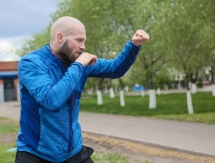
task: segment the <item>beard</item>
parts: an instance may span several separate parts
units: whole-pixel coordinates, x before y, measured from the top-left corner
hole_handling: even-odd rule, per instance
[[[73,49],[69,48],[68,44],[68,40],[66,40],[66,41],[61,48],[61,50],[60,48],[57,54],[60,58],[60,59],[69,64],[73,63],[74,61],[75,63],[76,57],[75,59],[73,53],[72,55]]]

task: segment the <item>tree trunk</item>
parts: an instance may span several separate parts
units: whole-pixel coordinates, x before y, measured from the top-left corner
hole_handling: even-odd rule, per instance
[[[97,90],[97,104],[99,105],[103,105],[102,91],[101,90]]]
[[[195,75],[194,76],[191,72],[190,78],[191,84],[191,93],[193,94],[197,93],[197,85],[196,85],[198,78],[198,72],[197,70]]]
[[[149,91],[150,90],[154,89],[153,80],[151,75],[147,74],[146,76],[146,80]]]
[[[110,98],[114,98],[115,97],[114,90],[112,85],[112,81],[113,80],[109,79],[109,88]]]
[[[87,90],[87,93],[90,95],[94,94],[93,93],[93,88],[91,88]]]
[[[127,85],[125,88],[126,93],[127,92],[129,91],[129,87]]]
[[[189,114],[193,114],[194,113],[193,108],[192,102],[192,98],[190,90],[187,90],[187,95],[186,93],[187,97],[187,102],[188,112]]]
[[[212,79],[211,77],[212,83],[212,94],[214,98],[215,96],[215,89],[214,76],[213,69],[211,69],[211,73]]]
[[[100,89],[102,92],[102,84],[104,80],[104,78],[100,78],[98,82],[98,87],[97,87],[99,91]]]
[[[190,83],[189,79],[189,75],[186,74],[185,77],[185,86],[187,90],[191,90],[190,89],[189,83]]]
[[[149,91],[148,89],[149,97],[149,109],[155,109],[156,107],[156,95],[154,89],[152,76],[148,74],[146,75],[146,79],[148,87]]]
[[[98,83],[97,96],[97,104],[99,105],[103,105],[102,91],[102,84],[104,80],[104,78],[100,78]]]
[[[112,86],[109,90],[110,96],[110,98],[114,98],[115,96],[113,87]]]
[[[157,94],[160,95],[161,93],[161,92],[160,88],[157,88]]]
[[[110,98],[114,98],[115,96],[112,83],[112,79],[108,79],[108,88],[110,96]]]
[[[124,107],[125,106],[124,93],[124,84],[121,78],[119,79],[120,89],[120,106]]]
[[[215,96],[215,84],[213,82],[212,87],[212,94],[214,98]]]
[[[192,98],[190,89],[189,84],[190,81],[188,80],[190,79],[188,74],[186,74],[185,77],[185,83],[187,90],[186,94],[187,100],[187,106],[188,112],[189,114],[193,114],[194,113],[193,108],[192,102]]]
[[[156,107],[156,95],[154,89],[148,91],[149,95],[149,109],[155,109]]]
[[[196,94],[197,92],[197,87],[196,83],[191,83],[191,92],[192,94]]]

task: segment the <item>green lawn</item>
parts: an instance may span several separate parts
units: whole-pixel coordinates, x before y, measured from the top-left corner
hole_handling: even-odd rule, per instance
[[[17,133],[19,130],[19,126],[18,121],[13,120],[11,119],[0,117],[0,135],[4,134],[13,133]]]
[[[133,116],[144,116],[156,118],[162,118],[176,120],[195,122],[206,123],[211,124],[215,124],[215,99],[210,92],[199,92],[196,94],[192,94],[192,98],[194,113],[193,115],[189,115],[187,109],[186,97],[186,93],[177,93],[157,95],[156,97],[157,101],[157,109],[149,109],[148,105],[149,105],[149,96],[140,97],[142,96],[125,96],[125,107],[120,107],[119,102],[119,96],[114,97],[116,98],[111,98],[107,95],[103,95],[103,105],[97,105],[97,99],[95,95],[85,95],[87,94],[82,95],[81,107],[81,111],[112,114],[130,115]]]
[[[119,154],[111,153],[113,154],[100,154],[94,153],[92,156],[92,157],[95,162],[104,163],[130,163],[129,158],[126,157]],[[18,122],[7,118],[0,117],[0,136],[2,136],[5,134],[11,134],[16,133],[19,131],[19,127]],[[15,152],[9,152],[6,150],[16,147],[15,140],[13,141],[15,142],[4,144],[0,142],[0,163],[13,163],[15,158]],[[150,163],[147,161],[143,162],[141,163]]]
[[[99,154],[95,153],[92,156],[92,160],[93,158],[94,162],[103,163],[131,163],[128,158],[119,154],[111,153],[113,154]],[[8,149],[16,147],[15,146],[15,144],[14,143],[5,145],[0,144],[0,162],[3,163],[10,163],[14,162],[15,156],[15,152],[7,152]],[[151,163],[147,161],[143,162],[141,163]]]
[[[13,134],[18,133],[19,129],[19,126],[18,121],[13,120],[11,119],[0,117],[0,136],[3,136],[5,134]],[[0,142],[0,163],[10,163],[14,162],[15,156],[15,152],[7,152],[5,151],[11,148],[15,147],[15,140],[13,143],[5,144],[6,143],[2,144]]]
[[[13,163],[15,159],[15,152],[7,152],[8,149],[13,148],[15,147],[15,143],[10,144],[12,143],[8,144],[0,144],[0,162],[3,163]]]
[[[95,163],[131,163],[127,157],[119,155],[120,154],[103,154],[105,155],[99,154],[93,154],[92,159],[93,159]],[[144,163],[151,163],[147,161],[143,161],[145,162],[141,162]]]
[[[148,109],[149,100],[148,96],[140,97],[142,96],[125,96],[125,107],[120,107],[119,102],[119,98],[118,96],[113,99],[107,95],[103,95],[103,105],[97,105],[97,99],[95,95],[87,95],[83,94],[81,104],[81,111],[95,112],[100,113],[116,114],[136,116],[145,116],[153,118],[160,118],[176,120],[185,121],[205,123],[211,124],[215,124],[215,99],[211,93],[203,93],[203,92],[192,95],[193,106],[194,110],[194,114],[190,116],[187,112],[186,93],[178,93],[163,95],[157,95],[157,109]],[[93,158],[95,162],[106,163],[129,163],[129,158],[114,153],[112,154],[103,154],[105,155],[97,154],[93,154]],[[19,126],[17,121],[12,120],[0,117],[0,135],[4,134],[13,133],[17,133],[19,129]],[[15,157],[15,152],[6,152],[6,150],[10,148],[15,147],[15,142],[11,144],[0,144],[0,162],[9,163],[13,162]],[[146,160],[144,163],[148,163]]]

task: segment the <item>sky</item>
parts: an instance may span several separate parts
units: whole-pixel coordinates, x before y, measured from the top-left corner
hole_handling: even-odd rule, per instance
[[[37,33],[46,28],[51,20],[50,15],[57,10],[57,6],[60,0],[0,0],[0,61],[6,61],[19,60],[20,57],[15,54],[14,49],[20,45],[24,39],[31,37],[33,34]]]

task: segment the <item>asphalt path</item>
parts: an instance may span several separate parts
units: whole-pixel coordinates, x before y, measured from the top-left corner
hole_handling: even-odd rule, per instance
[[[171,148],[195,153],[200,154],[207,155],[215,157],[215,125],[209,125],[205,124],[184,122],[168,120],[152,119],[148,118],[127,116],[115,115],[102,114],[94,113],[80,112],[79,121],[82,127],[82,131],[110,136],[137,141],[149,144],[156,145],[167,148]],[[14,119],[19,120],[20,115],[19,102],[15,101],[9,102],[0,103],[0,116],[3,117],[13,118]]]

